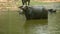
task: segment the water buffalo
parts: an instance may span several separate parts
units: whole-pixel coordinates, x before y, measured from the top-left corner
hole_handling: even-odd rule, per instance
[[[23,6],[18,7],[22,10],[23,10],[24,13],[27,19],[47,19],[48,17],[48,10],[45,8],[41,6],[29,6],[31,7],[27,6],[23,7]]]
[[[22,4],[25,5],[29,5],[30,4],[30,0],[22,0]]]

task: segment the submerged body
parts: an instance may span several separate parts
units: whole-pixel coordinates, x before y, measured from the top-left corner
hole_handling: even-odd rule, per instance
[[[30,6],[32,7],[25,6],[24,8],[20,7],[20,9],[22,9],[26,17],[26,19],[47,19],[48,17],[48,10],[46,8],[39,6]]]

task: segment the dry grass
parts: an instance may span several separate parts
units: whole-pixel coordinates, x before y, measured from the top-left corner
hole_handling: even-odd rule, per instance
[[[13,1],[7,2],[9,1],[3,2],[1,2],[0,5],[0,11],[12,10],[19,10],[19,8],[18,7],[22,5],[21,0],[19,1]],[[38,5],[41,4],[39,5],[44,4],[46,3],[41,3],[41,0],[31,0],[31,5]],[[2,0],[2,1],[3,1],[4,0]],[[58,1],[59,0],[57,0],[57,1]],[[33,3],[33,1],[34,1],[34,2]]]

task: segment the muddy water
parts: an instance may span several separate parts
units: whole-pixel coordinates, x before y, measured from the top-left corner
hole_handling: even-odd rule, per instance
[[[49,34],[60,34],[60,11],[57,11],[56,14],[52,13],[54,14],[49,14],[48,17],[49,17],[48,20],[48,26]]]
[[[10,20],[9,25],[10,23],[9,28],[9,33],[12,34],[18,34],[16,33],[21,34],[47,34],[48,21],[48,19],[44,19],[32,20],[26,20],[25,16],[23,15],[19,15],[18,12],[9,12],[10,17],[9,22]]]
[[[53,34],[60,34],[60,11],[57,11],[56,13],[50,14],[49,12],[48,17],[47,21],[46,19],[34,20],[26,20],[25,16],[23,15],[19,15],[18,12],[11,11],[13,12],[5,12],[0,15],[0,33],[3,34],[48,34],[46,33]],[[1,17],[1,15],[2,15],[2,16]]]
[[[23,30],[22,33],[24,34],[47,34],[48,23],[48,19],[44,19],[32,20],[26,20],[26,19],[25,17],[25,22],[22,29]],[[22,19],[24,18],[21,14],[20,17]],[[23,22],[24,21],[22,21],[22,22]],[[22,23],[21,22],[21,24],[22,24]],[[24,32],[25,33],[23,33],[23,32]]]
[[[24,26],[25,32],[25,34],[47,34],[47,27],[48,21],[46,20],[28,20],[30,21],[26,21]]]

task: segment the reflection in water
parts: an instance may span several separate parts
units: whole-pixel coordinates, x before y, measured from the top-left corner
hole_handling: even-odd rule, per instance
[[[47,34],[47,28],[48,20],[44,19],[45,20],[28,20],[26,21],[24,26],[25,32],[25,34]]]

